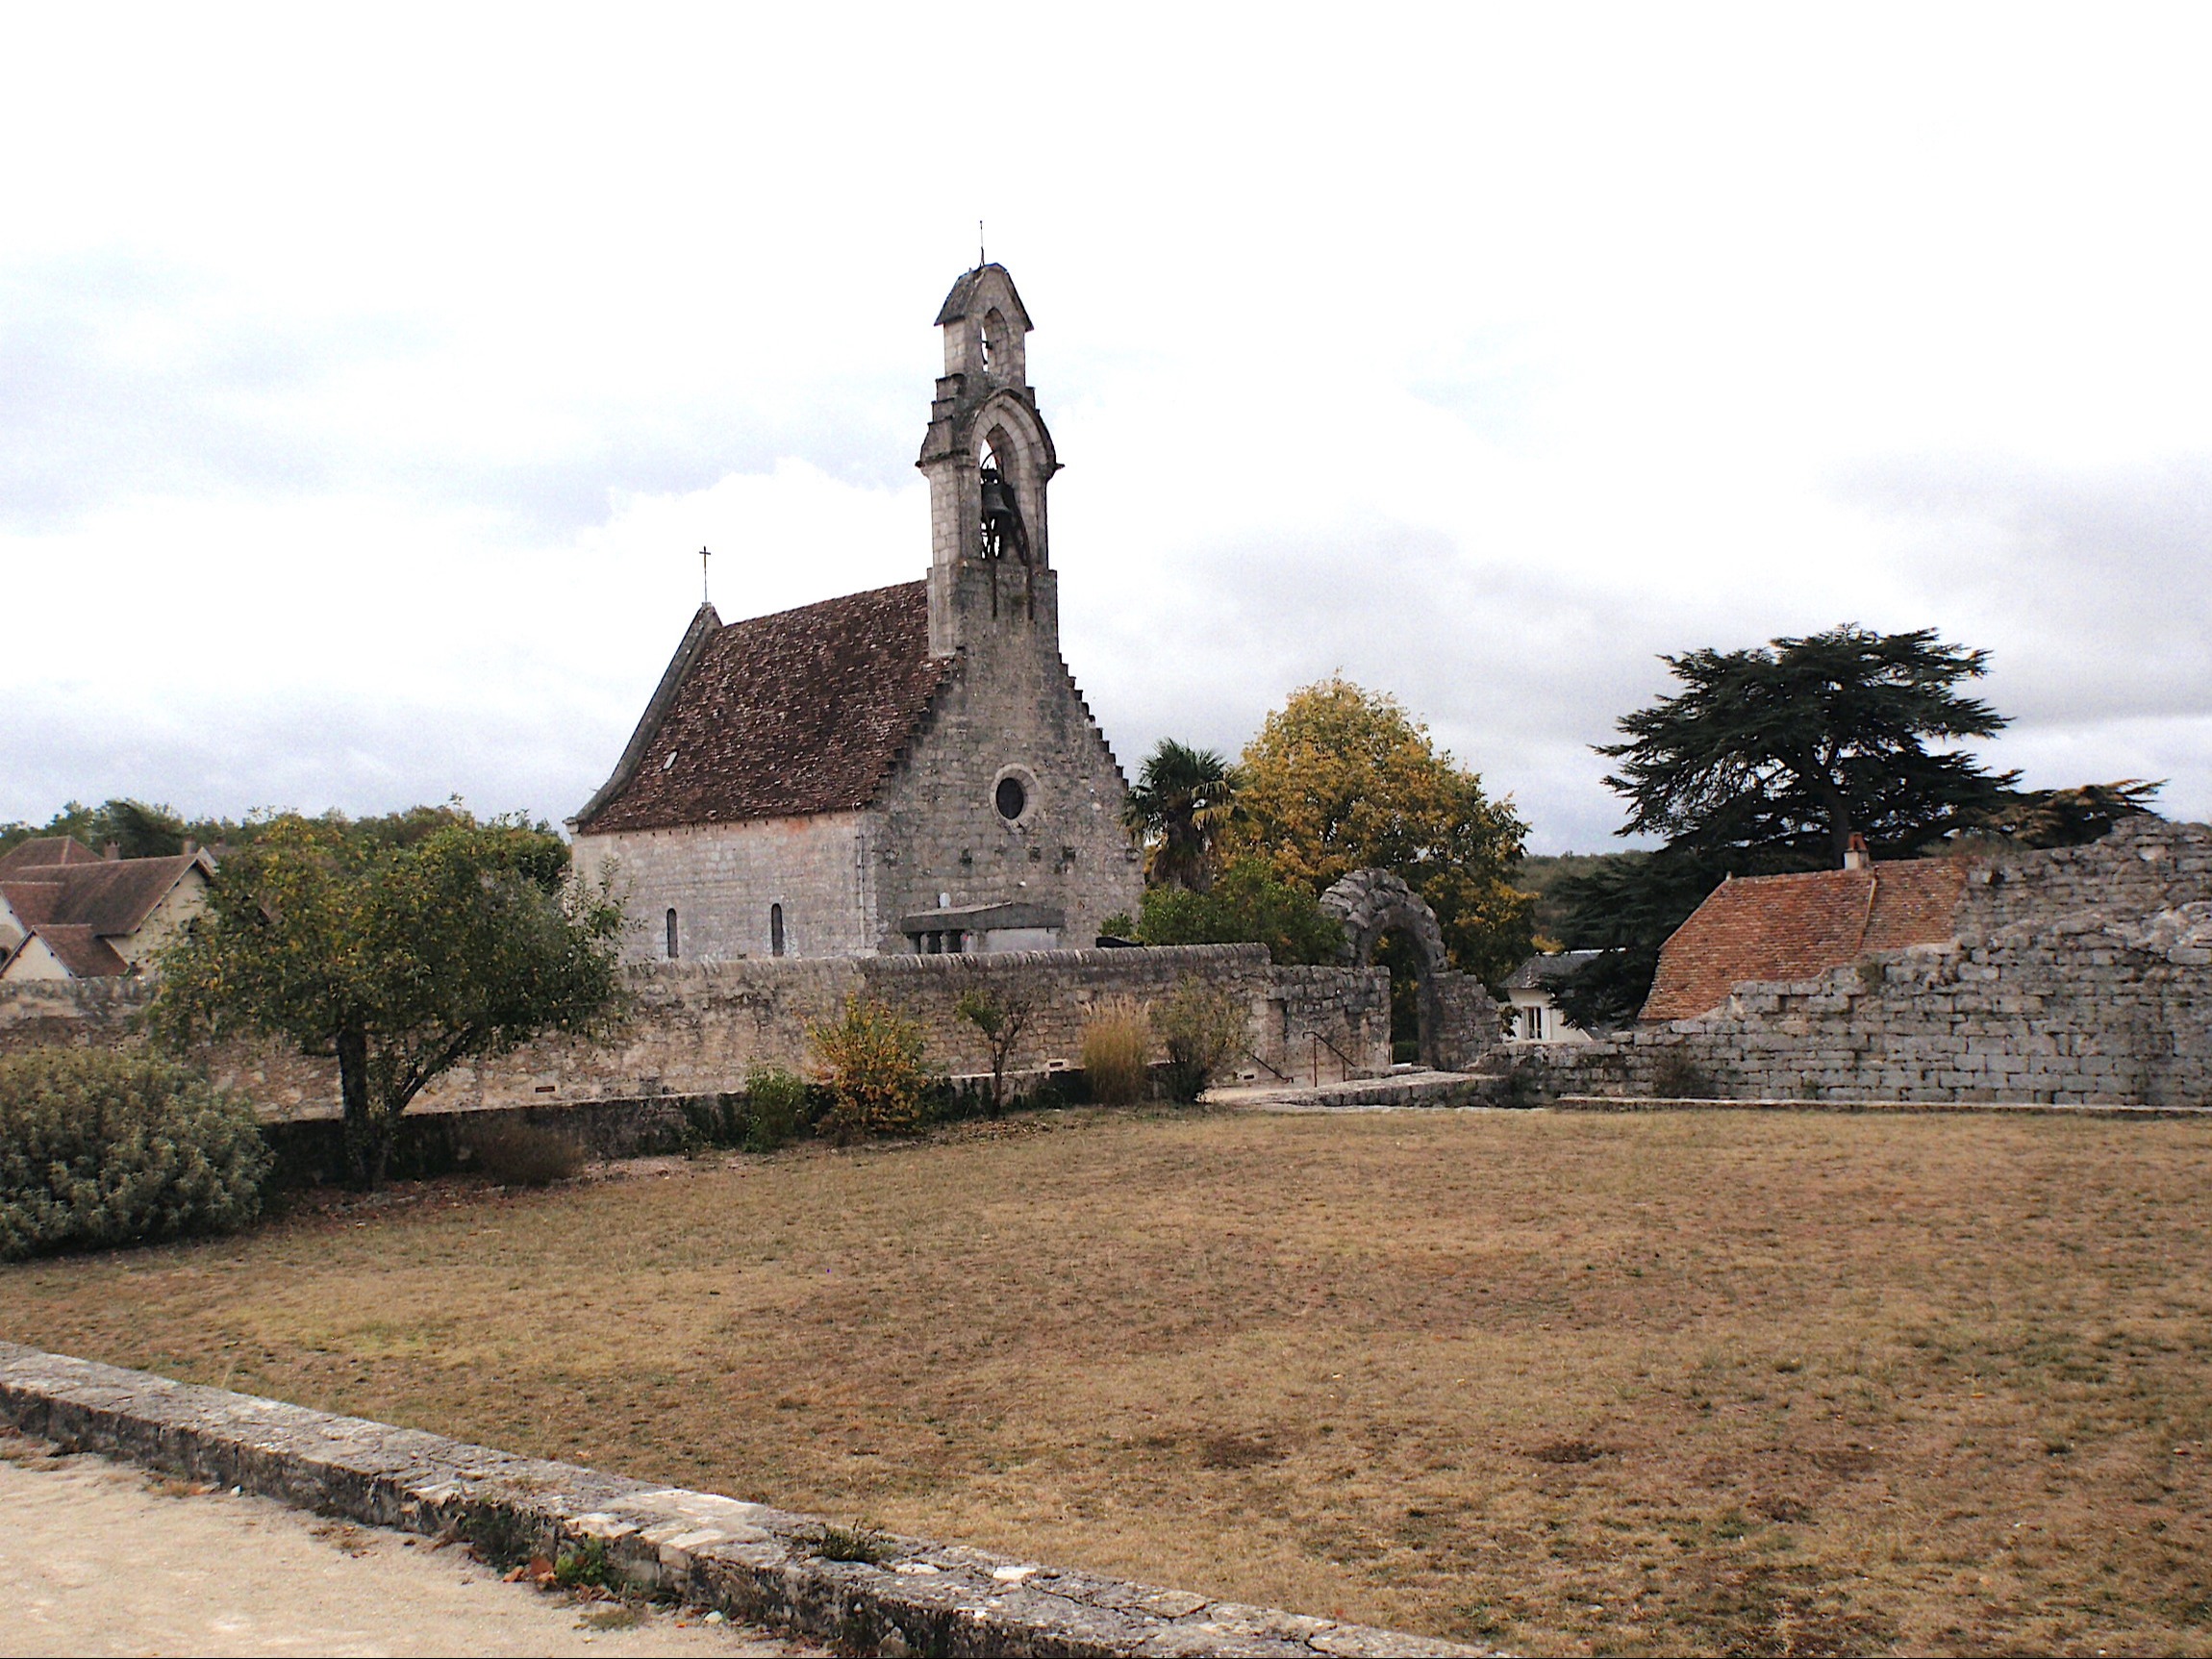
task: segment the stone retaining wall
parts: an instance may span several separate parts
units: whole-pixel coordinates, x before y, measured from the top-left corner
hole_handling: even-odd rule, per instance
[[[625,1027],[603,1042],[545,1039],[506,1057],[456,1068],[425,1090],[413,1110],[432,1113],[735,1093],[759,1064],[808,1067],[807,1026],[835,1017],[852,993],[875,997],[924,1024],[932,1063],[957,1074],[987,1070],[990,1058],[975,1029],[952,1012],[961,993],[973,988],[1031,1002],[1035,1013],[1013,1061],[1025,1069],[1079,1062],[1083,1028],[1110,1003],[1150,1005],[1193,975],[1228,990],[1251,1009],[1252,1048],[1268,1069],[1306,1069],[1318,1033],[1332,1066],[1347,1055],[1355,1070],[1389,1070],[1389,976],[1383,968],[1275,968],[1259,945],[1199,945],[1150,949],[1057,951],[949,956],[879,956],[640,965],[627,974],[635,1008]],[[134,1027],[151,993],[143,980],[0,984],[0,1051],[50,1042],[118,1046],[138,1041]],[[259,1043],[231,1046],[211,1056],[215,1080],[247,1095],[269,1117],[322,1116],[337,1112],[336,1066]]]
[[[1816,980],[1741,984],[1714,1015],[1633,1031],[1612,1042],[1558,1046],[1513,1045],[1514,1097],[1531,1100],[1566,1094],[1993,1101],[2157,1106],[2212,1104],[2212,826],[2149,820],[2128,824],[2092,846],[1971,856],[1954,943],[1872,955]]]
[[[494,1560],[546,1556],[598,1538],[623,1581],[746,1621],[795,1629],[833,1642],[840,1651],[908,1655],[1249,1655],[1256,1659],[1475,1653],[1427,1639],[1119,1580],[918,1539],[890,1538],[883,1564],[830,1561],[816,1551],[825,1524],[818,1518],[467,1445],[426,1433],[199,1386],[0,1343],[0,1418],[29,1435],[368,1524],[467,1539]]]

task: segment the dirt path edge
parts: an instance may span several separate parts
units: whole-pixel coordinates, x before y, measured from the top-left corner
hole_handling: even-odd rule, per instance
[[[962,1656],[1028,1652],[1045,1659],[1127,1655],[1341,1656],[1345,1659],[1466,1655],[1481,1650],[1392,1631],[1199,1596],[919,1539],[885,1536],[880,1563],[828,1560],[819,1551],[826,1522],[818,1518],[461,1443],[446,1437],[197,1385],[0,1342],[0,1419],[31,1436],[366,1524],[467,1539],[495,1560],[520,1560],[600,1540],[609,1565],[626,1583],[747,1621],[824,1637],[849,1651]]]

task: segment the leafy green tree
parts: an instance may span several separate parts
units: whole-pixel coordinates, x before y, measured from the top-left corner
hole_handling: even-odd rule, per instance
[[[1224,857],[1261,857],[1280,880],[1317,895],[1350,870],[1373,866],[1394,870],[1434,909],[1455,967],[1496,983],[1529,953],[1531,898],[1511,880],[1526,831],[1508,801],[1491,801],[1474,772],[1460,767],[1392,697],[1368,691],[1339,676],[1300,689],[1269,717],[1239,762],[1238,814],[1223,837]]]
[[[505,1052],[546,1031],[591,1032],[618,1011],[621,910],[605,885],[589,890],[567,880],[568,849],[544,827],[507,817],[480,823],[457,809],[431,809],[437,823],[407,842],[362,833],[340,822],[280,816],[222,864],[205,909],[162,954],[153,1025],[172,1045],[264,1035],[338,1062],[347,1154],[355,1180],[366,1188],[382,1182],[401,1116],[428,1083],[465,1059]]]
[[[1930,628],[1886,636],[1848,623],[1822,633],[1725,653],[1709,647],[1663,659],[1685,689],[1618,721],[1626,740],[1596,750],[1623,764],[1605,782],[1629,801],[1626,834],[1651,834],[1706,847],[1790,847],[1841,867],[1853,835],[1863,836],[1878,856],[1906,857],[1973,822],[2005,797],[2018,773],[1989,774],[1970,754],[1928,746],[1930,741],[1993,736],[2009,722],[1957,687],[1985,673],[1987,652],[1943,644]]]
[[[1148,757],[1126,798],[1123,822],[1145,850],[1145,875],[1148,886],[1175,886],[1203,892],[1215,877],[1219,841],[1234,813],[1235,783],[1231,768],[1219,753],[1164,739]]]
[[[2128,780],[2022,793],[2005,798],[1970,827],[1968,835],[2000,837],[2026,847],[2078,846],[2100,839],[2125,818],[2150,814],[2150,801],[2164,783]]]
[[[1148,888],[1142,898],[1134,935],[1147,945],[1248,943],[1264,943],[1277,965],[1319,965],[1336,960],[1344,936],[1339,923],[1320,908],[1313,891],[1279,879],[1265,859],[1249,854],[1233,862],[1205,892],[1194,892],[1176,885]]]
[[[1684,689],[1619,720],[1625,741],[1596,750],[1623,764],[1605,781],[1629,803],[1623,834],[1666,837],[1660,850],[1560,881],[1554,888],[1565,943],[1607,952],[1554,987],[1558,1001],[1575,1022],[1596,1030],[1633,1018],[1648,992],[1661,945],[1723,878],[1840,867],[1855,836],[1877,857],[1917,857],[1963,835],[2001,835],[2036,846],[2097,839],[2120,817],[2144,810],[2158,786],[2132,780],[2068,791],[2019,792],[2016,772],[1989,773],[1970,753],[1929,745],[1998,734],[2008,720],[1959,688],[1986,673],[1987,652],[1943,643],[1931,628],[1887,636],[1851,624],[1727,653],[1710,647],[1664,659]]]

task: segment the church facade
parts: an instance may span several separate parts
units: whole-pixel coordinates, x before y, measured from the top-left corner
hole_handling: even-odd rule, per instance
[[[1120,822],[1126,780],[1060,654],[1057,575],[1051,564],[1046,491],[1059,464],[1024,369],[1029,317],[1004,267],[987,264],[961,276],[939,312],[945,357],[917,466],[929,478],[933,550],[927,578],[728,624],[702,604],[609,780],[570,822],[578,869],[590,879],[613,862],[632,917],[633,957],[684,960],[1089,946],[1106,917],[1137,909],[1142,867]]]

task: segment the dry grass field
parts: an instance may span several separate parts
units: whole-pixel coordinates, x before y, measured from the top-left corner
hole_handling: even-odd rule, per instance
[[[556,1456],[1219,1594],[1542,1652],[2212,1650],[2212,1244],[2206,1227],[2212,1124],[1718,1113],[1656,1118],[1420,1113],[1337,1118],[1081,1113],[978,1127],[922,1144],[844,1152],[814,1147],[520,1196],[443,1184],[373,1205],[293,1217],[239,1241],[0,1269],[0,1332],[47,1347]]]

